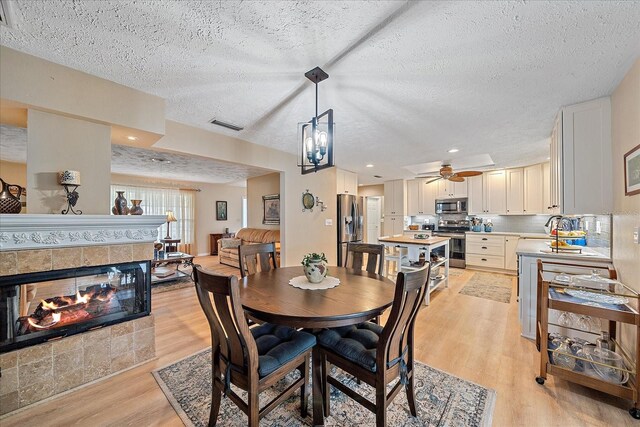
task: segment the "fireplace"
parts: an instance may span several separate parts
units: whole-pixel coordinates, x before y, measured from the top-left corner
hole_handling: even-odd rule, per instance
[[[139,318],[150,314],[150,261],[144,261],[30,273],[0,277],[0,353],[70,336],[82,332]]]

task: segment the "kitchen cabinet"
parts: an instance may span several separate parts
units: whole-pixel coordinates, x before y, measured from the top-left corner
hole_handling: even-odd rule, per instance
[[[546,212],[546,205],[543,206],[543,187],[544,183],[543,174],[543,164],[536,164],[523,168],[524,176],[523,214],[537,214]]]
[[[337,194],[344,194],[357,195],[358,187],[357,178],[357,174],[341,169],[336,169],[337,177]]]
[[[516,249],[519,240],[519,236],[510,236],[505,236],[504,257],[504,269],[513,271],[517,271],[517,258]]]
[[[384,219],[383,228],[383,234],[386,236],[392,236],[400,234],[403,234],[404,228],[404,216],[400,215],[388,215],[390,216],[385,215]]]
[[[506,172],[503,170],[485,172],[483,175],[483,205],[485,213],[500,214],[506,214]]]
[[[510,169],[506,170],[506,212],[508,215],[523,214],[524,210],[524,170],[520,167],[515,169]]]
[[[551,213],[552,207],[551,199],[550,166],[550,162],[542,163],[542,180],[543,184],[542,191],[543,195],[542,196],[543,201],[541,213]]]
[[[416,179],[407,181],[407,216],[426,215],[435,215],[435,203],[437,187],[436,183],[431,183],[427,184],[429,180],[425,179]]]
[[[612,186],[611,106],[609,96],[563,108],[557,119],[551,135],[550,162],[550,190],[553,213],[572,214],[605,214],[611,212],[613,204]]]
[[[484,214],[484,200],[483,179],[483,175],[473,176],[475,177],[465,178],[468,182],[468,214]]]
[[[407,205],[406,184],[404,180],[394,180],[384,182],[384,212],[385,216],[396,215],[405,215],[407,210]]]
[[[499,235],[473,234],[466,233],[466,262],[467,266],[471,266],[496,269],[504,269],[505,236]]]
[[[464,182],[455,182],[443,179],[437,181],[437,199],[461,198],[468,197],[466,177]]]

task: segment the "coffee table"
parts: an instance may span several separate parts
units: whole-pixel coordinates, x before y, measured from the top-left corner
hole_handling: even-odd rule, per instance
[[[193,265],[194,256],[187,254],[181,254],[169,253],[162,257],[151,261],[151,284],[155,284],[190,276],[191,275],[180,270],[180,268],[189,267]],[[157,277],[154,273],[154,271],[158,273]],[[164,274],[159,274],[161,270]],[[175,270],[172,268],[175,264]]]

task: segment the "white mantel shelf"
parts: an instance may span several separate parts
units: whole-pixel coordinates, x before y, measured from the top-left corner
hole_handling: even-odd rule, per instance
[[[158,236],[158,227],[166,221],[166,216],[162,215],[119,216],[109,215],[75,215],[19,214],[1,214],[0,219],[0,251],[56,248],[67,247],[154,242]]]

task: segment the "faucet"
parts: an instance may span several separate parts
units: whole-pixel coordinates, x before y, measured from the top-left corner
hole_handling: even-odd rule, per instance
[[[550,223],[556,218],[560,220],[562,220],[562,215],[551,215],[548,220],[545,224],[544,226],[547,227],[549,227]]]

